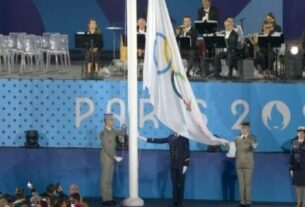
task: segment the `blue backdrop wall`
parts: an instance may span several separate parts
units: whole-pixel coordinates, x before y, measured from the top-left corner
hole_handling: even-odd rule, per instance
[[[0,174],[2,178],[0,185],[0,191],[13,194],[16,186],[25,187],[28,180],[33,182],[38,192],[44,192],[46,186],[50,183],[60,182],[65,192],[68,192],[69,186],[73,183],[79,184],[82,196],[100,197],[100,174],[99,149],[60,149],[56,148],[38,149],[6,148],[0,148]],[[235,160],[226,158],[224,153],[191,152],[191,159],[189,168],[186,177],[186,183],[185,196],[188,199],[215,200],[239,200],[238,186],[235,168]],[[253,175],[253,201],[286,202],[290,202],[294,201],[294,191],[288,169],[288,154],[280,153],[255,153],[255,167]],[[171,184],[169,168],[169,155],[168,151],[153,150],[139,150],[139,193],[142,198],[171,198]],[[128,193],[128,159],[127,152],[121,153],[125,160],[117,165],[114,176],[113,188],[115,197],[127,197]],[[31,193],[28,189],[27,194]]]
[[[57,147],[100,148],[99,134],[103,127],[103,113],[110,111],[114,111],[117,128],[123,123],[127,123],[127,83],[123,81],[94,81],[72,80],[31,80],[9,79],[1,80],[0,103],[0,130],[1,134],[0,141],[0,146],[23,146],[25,141],[24,131],[30,129],[37,129],[40,135],[39,143],[45,147]],[[207,119],[209,129],[214,133],[231,140],[239,133],[240,121],[247,120],[252,123],[252,131],[257,137],[260,144],[257,150],[261,152],[281,152],[290,149],[290,141],[296,134],[296,128],[305,123],[305,98],[303,94],[305,84],[300,83],[292,84],[285,83],[281,84],[265,83],[245,83],[215,82],[211,83],[201,82],[192,82],[192,87],[202,112]],[[139,93],[139,128],[141,135],[149,137],[166,137],[170,131],[155,118],[153,108],[149,100],[147,91],[143,91],[141,81],[138,87]],[[141,143],[140,147],[144,149],[166,149],[168,146],[160,146],[151,144]],[[191,146],[192,150],[203,150],[207,147],[192,141]]]
[[[25,0],[21,1],[15,0],[0,0],[0,33],[19,32],[25,32],[39,34],[46,31],[51,32],[57,32],[69,34],[70,39],[70,47],[74,49],[74,34],[78,31],[85,31],[87,28],[87,20],[92,17],[96,19],[104,34],[105,44],[105,49],[112,49],[112,32],[106,29],[107,26],[121,26],[125,28],[125,1],[119,0]],[[263,1],[265,0],[234,0],[234,5],[231,1],[214,0],[213,3],[220,9],[221,15],[221,23],[227,16],[234,16],[238,24],[242,18],[244,27],[245,33],[251,33],[260,31],[261,26],[264,16],[269,12],[273,12],[277,19],[278,23],[284,27],[285,36],[289,38],[299,38],[305,27],[305,21],[297,21],[305,18],[303,10],[304,6],[304,1],[300,0],[293,1],[273,0]],[[201,0],[196,0],[191,2],[188,0],[180,0],[178,5],[175,0],[167,0],[169,10],[174,26],[180,25],[184,15],[188,15],[195,19],[197,14],[197,10],[201,4]],[[140,17],[147,5],[147,0],[138,0],[138,13]],[[118,33],[124,32],[123,30]]]
[[[49,183],[61,182],[67,192],[69,184],[76,183],[80,185],[82,194],[86,196],[99,196],[100,167],[99,158],[100,145],[99,134],[103,127],[103,114],[108,111],[114,111],[116,128],[126,122],[127,110],[126,81],[45,80],[2,79],[0,83],[0,146],[0,174],[3,179],[0,183],[0,191],[12,193],[17,186],[25,187],[26,182],[31,179],[39,192],[43,192],[45,186]],[[259,144],[255,158],[253,201],[270,201],[289,202],[294,200],[294,192],[288,170],[288,154],[282,151],[289,151],[291,138],[295,136],[297,126],[304,125],[305,111],[304,84],[300,83],[291,84],[287,83],[241,83],[219,82],[215,83],[193,82],[192,86],[203,114],[208,119],[208,127],[215,133],[231,140],[239,133],[239,123],[245,119],[252,123],[252,132],[257,136]],[[192,158],[186,181],[186,198],[193,199],[224,200],[238,200],[238,187],[235,174],[234,159],[226,159],[224,153],[210,153],[204,152],[206,146],[191,141]],[[146,198],[170,197],[171,188],[169,174],[168,151],[154,149],[168,149],[168,145],[155,145],[141,142],[139,151],[140,167],[140,195]],[[139,83],[139,125],[141,134],[150,137],[166,137],[170,131],[155,118],[153,108],[149,101],[147,93]],[[120,163],[116,169],[114,187],[115,197],[126,197],[128,190],[128,153],[123,151],[124,162]],[[37,129],[40,135],[39,142],[43,148],[37,149],[25,149],[20,147],[24,145],[25,140],[24,131],[30,129]]]

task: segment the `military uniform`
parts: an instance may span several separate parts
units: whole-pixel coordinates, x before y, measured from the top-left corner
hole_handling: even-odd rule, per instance
[[[254,165],[254,163],[253,152],[255,148],[252,146],[257,143],[256,138],[256,137],[250,134],[246,135],[241,135],[235,138],[236,150],[236,166],[239,184],[240,196],[240,201],[241,205],[248,206],[252,205],[251,204],[251,198],[252,178],[253,171]]]
[[[179,135],[171,134],[169,137],[157,139],[153,138],[149,138],[148,137],[147,142],[154,143],[160,143],[158,144],[168,143],[170,148],[170,168],[172,184],[172,198],[173,206],[182,206],[183,204],[184,192],[184,188],[185,174],[183,174],[183,167],[189,165],[190,156],[189,141],[188,139],[184,137]]]
[[[292,144],[292,148],[290,156],[289,169],[291,171],[293,171],[293,175],[292,180],[293,185],[300,186],[305,186],[305,141],[300,141],[298,138],[294,140]]]
[[[117,130],[105,126],[104,130],[101,132],[100,137],[102,145],[102,149],[101,151],[100,158],[102,169],[101,184],[102,200],[105,201],[113,201],[112,192],[112,184],[114,169],[116,153],[116,137],[119,136],[123,136],[125,132],[125,131],[122,127],[122,130]]]

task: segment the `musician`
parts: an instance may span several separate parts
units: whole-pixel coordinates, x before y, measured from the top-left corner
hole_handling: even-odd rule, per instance
[[[137,33],[140,34],[144,34],[145,36],[146,32],[146,20],[143,18],[139,18],[137,22]],[[143,46],[139,46],[139,44],[137,50],[138,58],[141,59],[144,57],[144,53],[145,49]]]
[[[275,55],[273,51],[268,49],[267,45],[264,47],[259,47],[257,53],[256,51],[256,56],[254,60],[254,63],[257,69],[259,66],[261,70],[264,78],[270,78],[273,64],[275,57]],[[271,36],[274,31],[274,24],[270,22],[266,21],[264,21],[263,26],[263,32],[258,35],[261,36]],[[253,45],[258,47],[258,37],[254,37],[249,39],[250,41]]]
[[[196,29],[192,26],[192,21],[190,16],[185,16],[183,19],[183,25],[176,29],[176,36],[179,37],[189,37],[191,41],[190,42],[190,48],[181,48],[180,46],[181,57],[187,59],[188,63],[187,68],[187,77],[188,77],[192,76],[190,74],[192,67],[193,69],[196,51],[197,38],[198,34]]]
[[[264,22],[268,22],[268,23],[272,24],[273,28],[273,32],[282,32],[282,30],[281,26],[277,24],[276,19],[273,13],[269,12],[266,16],[264,20]],[[263,25],[262,27],[262,32],[263,30]]]
[[[197,14],[197,20],[200,21],[219,21],[219,15],[220,17],[219,11],[216,7],[212,6],[212,0],[202,0],[202,7],[199,8]]]
[[[100,58],[101,54],[101,50],[103,46],[103,41],[102,36],[101,37],[100,47],[99,49],[97,45],[93,45],[92,49],[90,44],[89,48],[90,47],[85,53],[86,73],[91,74],[91,73],[96,74],[98,71],[99,67],[101,63]],[[89,19],[88,24],[88,29],[87,34],[96,35],[103,35],[102,34],[100,30],[95,19]]]
[[[228,64],[229,68],[229,72],[228,77],[231,78],[232,76],[234,65],[235,67],[236,52],[238,41],[238,35],[234,30],[232,21],[231,21],[227,19],[224,23],[225,29],[226,30],[222,33],[226,36],[225,37],[227,48],[223,51],[219,52],[215,57],[215,76],[216,78],[220,78],[221,66],[221,59],[227,59]]]
[[[234,31],[238,34],[238,49],[242,49],[244,44],[244,36],[242,28],[240,25],[235,24],[234,19],[233,17],[228,17],[227,20],[232,22]]]

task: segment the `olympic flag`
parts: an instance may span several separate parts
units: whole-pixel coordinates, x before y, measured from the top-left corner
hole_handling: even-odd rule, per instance
[[[226,144],[230,145],[230,151],[228,156],[234,156],[235,152],[235,145],[224,139],[218,138],[213,135],[207,127],[206,122],[200,111],[190,84],[186,76],[182,61],[166,5],[165,0],[149,0],[148,11],[145,57],[144,64],[144,87],[148,88],[150,98],[156,112],[157,118],[168,127],[179,134],[183,136],[205,144],[212,145]]]

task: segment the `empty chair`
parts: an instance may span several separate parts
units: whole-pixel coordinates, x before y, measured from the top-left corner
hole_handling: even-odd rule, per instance
[[[27,34],[25,33],[19,33],[11,32],[13,33],[9,33],[10,40],[10,44],[11,62],[12,64],[16,64],[18,63],[18,59],[21,55],[22,51],[22,43],[23,37]]]
[[[11,67],[10,50],[9,45],[10,41],[10,37],[8,36],[0,35],[0,68],[2,72],[2,67],[1,66],[3,62],[4,69],[3,71],[5,71],[7,70],[10,75],[11,71]]]
[[[58,68],[58,59],[60,59],[60,62],[62,66],[65,66],[70,65],[69,45],[68,40],[68,35],[58,34],[52,34],[50,35],[49,44],[49,49],[47,49],[46,56],[47,56],[46,61],[46,69],[47,71],[51,62],[51,57],[54,56],[56,65]]]
[[[35,64],[36,70],[37,70],[40,63],[41,49],[41,39],[37,41],[37,37],[34,35],[25,35],[22,40],[21,43],[22,45],[20,46],[21,50],[21,54],[20,73],[23,73],[23,71],[26,67],[33,71],[34,67],[34,62]]]

